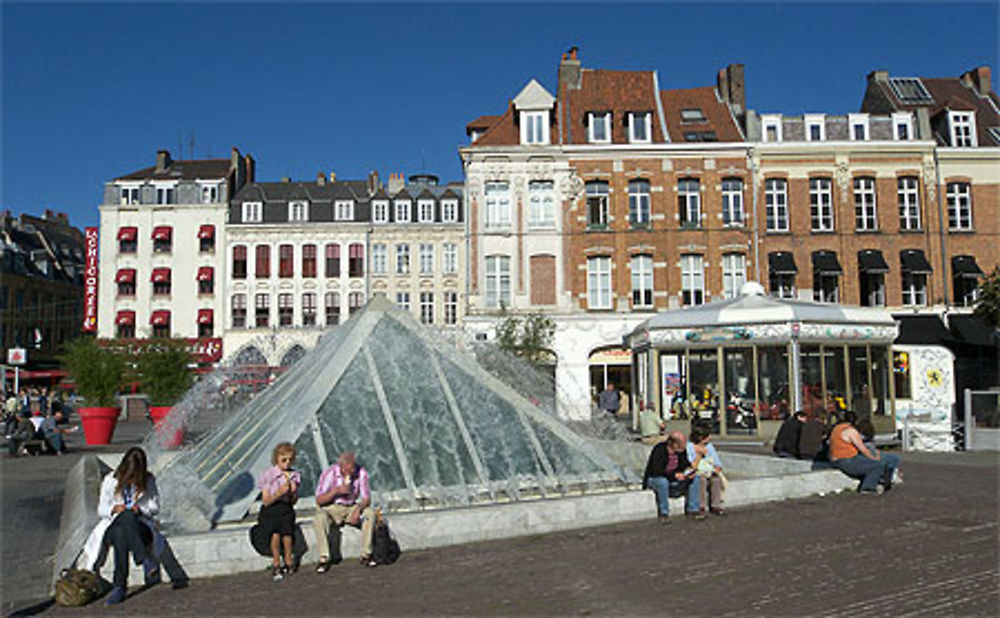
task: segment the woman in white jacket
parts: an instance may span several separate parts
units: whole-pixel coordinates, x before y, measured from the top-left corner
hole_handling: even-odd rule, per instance
[[[113,587],[105,603],[112,605],[120,603],[125,597],[129,567],[127,554],[131,553],[136,564],[143,566],[147,585],[159,581],[159,570],[157,558],[165,546],[165,540],[156,529],[154,519],[159,511],[159,497],[154,476],[148,472],[145,452],[140,447],[131,447],[124,455],[116,470],[106,475],[102,482],[97,512],[100,519],[89,537],[85,547],[85,565],[97,573],[104,563],[109,546],[114,549],[114,564]]]

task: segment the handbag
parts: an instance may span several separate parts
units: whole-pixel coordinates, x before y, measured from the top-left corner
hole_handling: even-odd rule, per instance
[[[85,569],[64,569],[56,583],[55,590],[55,601],[59,606],[77,607],[86,605],[102,594],[108,584],[92,571]]]

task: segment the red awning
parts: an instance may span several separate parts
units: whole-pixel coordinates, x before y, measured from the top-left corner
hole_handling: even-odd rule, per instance
[[[198,324],[212,324],[214,320],[213,317],[213,309],[199,309],[198,312],[198,319],[197,317]]]
[[[210,266],[204,266],[198,268],[197,275],[197,281],[210,281],[214,279],[214,268]]]
[[[152,272],[151,281],[155,283],[166,283],[170,282],[171,278],[171,273],[170,268],[154,268]]]
[[[121,310],[123,311],[118,311],[115,323],[118,325],[129,324],[135,324],[135,311],[127,310]]]
[[[215,229],[214,225],[201,225],[198,232],[198,239],[209,239],[214,238],[215,233]]]
[[[117,236],[118,240],[134,241],[137,237],[137,228],[129,226],[130,227],[123,227],[119,228]]]
[[[115,278],[115,283],[131,283],[135,281],[136,275],[136,270],[131,268],[124,268],[118,270]]]
[[[157,310],[152,312],[150,324],[156,326],[169,325],[170,321],[170,310]]]
[[[153,240],[170,240],[172,235],[172,228],[169,226],[157,226],[153,228],[152,237]]]

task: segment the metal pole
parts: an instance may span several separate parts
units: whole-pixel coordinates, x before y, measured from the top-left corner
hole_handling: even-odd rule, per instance
[[[963,434],[964,436],[964,448],[967,452],[971,449],[972,441],[973,424],[972,419],[972,390],[967,388],[964,391],[964,421],[965,425]]]

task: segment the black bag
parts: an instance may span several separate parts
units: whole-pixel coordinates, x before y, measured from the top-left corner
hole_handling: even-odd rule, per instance
[[[64,569],[55,587],[55,601],[58,605],[74,607],[86,605],[102,594],[106,587],[106,583],[96,574],[92,571],[84,569]]]
[[[382,514],[381,509],[376,510],[375,522],[373,529],[373,538],[371,562],[377,565],[394,563],[399,557],[401,553],[401,549],[398,543],[393,537],[389,529],[387,521]]]

